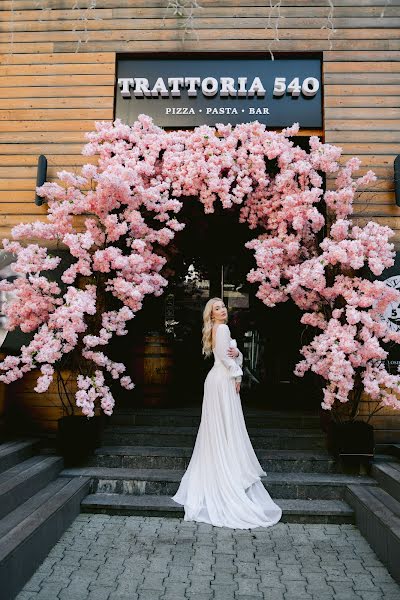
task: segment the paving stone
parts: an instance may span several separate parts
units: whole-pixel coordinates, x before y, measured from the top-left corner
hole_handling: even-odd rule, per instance
[[[398,586],[396,582],[393,583],[380,583],[379,585],[379,589],[386,595],[392,594],[396,594],[396,592],[400,598],[399,590],[400,592],[400,586]]]
[[[211,582],[215,580],[213,575],[197,575],[191,574],[188,580],[188,589],[192,592],[207,593],[211,592]]]
[[[356,592],[361,591],[377,591],[379,588],[373,581],[371,576],[360,575],[356,575],[358,576],[354,578],[354,582],[353,587]]]
[[[238,594],[244,594],[251,595],[255,597],[262,597],[263,595],[262,591],[260,591],[259,586],[259,581],[250,579],[244,579],[240,580],[236,580],[238,584]]]
[[[257,564],[257,563],[242,562],[241,560],[235,560],[234,564],[238,569],[238,573],[242,574],[246,574],[247,577],[252,578],[258,578],[259,576],[256,570]]]
[[[368,575],[369,574],[366,569],[362,560],[363,559],[350,559],[346,561],[346,572],[349,574],[355,574],[359,575],[364,574]]]
[[[219,594],[227,592],[231,593],[232,596],[234,592],[239,589],[237,583],[228,584],[224,584],[220,585],[213,582],[211,582],[211,586],[212,590],[214,590],[216,597],[218,593]]]
[[[37,594],[36,598],[40,600],[53,600],[58,597],[59,593],[60,593],[64,586],[54,583],[50,583],[48,584],[44,584],[42,587],[41,591]]]
[[[233,584],[234,582],[234,573],[224,570],[215,569],[213,582],[218,585],[227,583],[228,584]]]
[[[105,587],[96,587],[96,589],[90,589],[89,595],[87,596],[87,600],[108,600],[112,591],[114,591],[114,589]]]
[[[334,591],[330,586],[324,585],[322,583],[319,585],[312,586],[306,585],[305,588],[306,593],[310,594],[315,597],[318,598],[325,595],[333,597],[335,592]]]
[[[363,590],[362,593],[362,600],[387,600],[388,596],[385,595],[383,598],[382,593],[380,590],[376,591],[367,591]]]
[[[239,593],[235,594],[235,599],[240,600],[253,600],[253,598],[264,598],[264,595],[261,593],[257,593],[259,594],[254,593],[250,595],[246,594]]]
[[[313,596],[305,592],[291,592],[289,593],[285,593],[284,596],[284,600],[312,600]]]
[[[349,591],[345,592],[335,593],[335,597],[334,595],[335,600],[363,600],[361,595],[360,597],[360,595],[353,592],[353,593]],[[381,600],[386,600],[386,597],[383,599]]]
[[[143,582],[139,584],[138,589],[141,593],[142,590],[153,590],[162,592],[165,588],[163,582],[165,578],[164,574],[159,574],[151,573],[147,578],[145,575]]]
[[[86,589],[85,595],[83,595],[82,590],[73,590],[66,588],[60,592],[60,593],[58,597],[61,600],[82,600],[82,598],[87,596],[88,593]]]
[[[306,578],[300,571],[300,566],[291,565],[290,567],[288,566],[282,566],[282,580],[287,581],[291,581],[306,582]]]
[[[183,598],[185,594],[185,591],[190,588],[188,588],[188,584],[182,582],[178,582],[166,581],[164,585],[165,585],[165,594],[168,595],[175,595],[175,598]]]
[[[160,600],[162,596],[162,592],[161,592],[154,590],[141,590],[138,595],[139,600]]]
[[[400,588],[364,539],[355,526],[328,524],[293,524],[279,523],[267,531],[262,528],[251,530],[234,530],[176,519],[131,516],[92,515],[80,515],[60,539],[15,600],[172,600],[255,600],[261,597],[270,600],[399,600]]]
[[[62,587],[66,587],[70,582],[70,578],[57,573],[53,571],[53,572],[50,576],[46,578],[46,584],[53,584],[53,583],[61,586]]]
[[[265,589],[264,587],[264,598],[267,600],[284,600],[284,592],[274,588],[275,589]]]
[[[19,593],[15,600],[35,600],[37,597],[37,593],[33,592],[25,591],[23,591]]]
[[[139,596],[137,593],[133,592],[128,594],[120,592],[114,591],[116,592],[111,592],[110,597],[109,595],[109,600],[139,600]]]
[[[122,594],[129,594],[137,591],[137,589],[141,582],[141,580],[131,579],[132,580],[123,581],[119,581],[117,587],[115,591]]]

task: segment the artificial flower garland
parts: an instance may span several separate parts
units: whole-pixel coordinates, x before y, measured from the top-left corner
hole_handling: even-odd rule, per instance
[[[304,313],[300,322],[316,329],[314,340],[300,350],[304,358],[296,365],[295,374],[301,377],[309,369],[326,380],[322,408],[331,410],[335,401],[348,402],[357,380],[366,392],[381,405],[399,409],[400,376],[388,374],[383,361],[387,355],[379,342],[400,341],[400,334],[390,330],[381,317],[387,306],[400,298],[400,293],[381,281],[365,279],[357,274],[366,265],[375,276],[394,263],[394,247],[388,240],[394,233],[390,228],[371,221],[363,227],[355,226],[349,218],[357,189],[377,179],[371,170],[357,180],[352,177],[362,162],[355,156],[340,166],[341,147],[321,143],[317,136],[311,136],[309,153],[289,139],[300,131],[298,123],[279,132],[269,131],[257,121],[238,125],[201,126],[189,131],[164,131],[144,114],[131,126],[116,121],[96,123],[96,131],[86,134],[89,142],[83,149],[84,156],[98,155],[98,163],[83,165],[80,176],[63,170],[57,174],[61,183],[46,183],[36,191],[48,201],[47,222],[37,221],[12,228],[13,240],[31,237],[62,242],[76,260],[60,277],[69,288],[63,296],[58,285],[41,275],[41,271],[54,269],[62,259],[50,255],[47,248],[3,239],[3,248],[18,255],[13,269],[22,276],[12,282],[0,281],[0,290],[13,291],[14,298],[5,306],[9,331],[19,326],[23,332],[36,332],[30,344],[22,347],[20,356],[7,356],[0,366],[0,380],[8,384],[34,368],[42,370],[35,391],[46,392],[54,376],[54,364],[82,343],[84,358],[95,366],[94,375],[77,374],[76,403],[85,415],[93,416],[96,401],[107,415],[112,415],[114,399],[106,382],[106,371],[126,389],[135,387],[123,364],[111,361],[99,347],[106,346],[113,334],[126,335],[125,325],[141,309],[145,295],[160,296],[168,281],[159,273],[167,260],[156,252],[155,245],[166,246],[184,226],[176,217],[183,205],[179,198],[196,197],[203,204],[205,213],[213,213],[216,201],[226,208],[238,205],[238,220],[253,229],[260,226],[265,232],[245,245],[254,251],[256,266],[246,277],[258,286],[257,297],[270,307],[291,298]],[[87,333],[87,319],[99,309],[99,295],[108,293],[120,301],[121,308],[102,313],[99,331]],[[77,278],[103,275],[104,287],[89,283],[81,290],[76,284]],[[88,215],[83,233],[73,227],[73,216]],[[335,173],[335,190],[323,190],[323,176]]]

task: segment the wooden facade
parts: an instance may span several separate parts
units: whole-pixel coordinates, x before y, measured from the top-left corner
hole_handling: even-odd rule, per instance
[[[361,174],[372,168],[379,178],[359,194],[353,219],[361,224],[371,219],[394,229],[396,248],[400,248],[400,208],[395,205],[393,162],[400,150],[400,0],[334,0],[333,20],[329,21],[330,6],[323,0],[284,0],[279,11],[270,8],[265,0],[199,0],[200,8],[194,11],[194,31],[183,35],[182,20],[167,10],[168,0],[97,0],[95,9],[89,9],[90,0],[81,0],[74,10],[75,0],[1,0],[0,9],[0,238],[10,237],[10,228],[21,222],[29,222],[45,216],[46,206],[35,206],[34,195],[38,154],[46,154],[49,163],[48,180],[55,179],[58,169],[76,170],[89,159],[81,155],[85,132],[94,129],[94,120],[113,120],[116,53],[136,52],[227,52],[231,51],[277,53],[321,52],[323,57],[323,93],[324,131],[319,133],[324,141],[343,147],[343,160],[356,154],[362,161]],[[387,410],[374,420],[382,429],[393,428],[400,429],[400,417]]]

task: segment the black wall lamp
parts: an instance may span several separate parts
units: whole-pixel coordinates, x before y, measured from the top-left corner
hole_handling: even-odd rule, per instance
[[[394,181],[395,191],[396,205],[400,207],[400,155],[399,155],[395,158],[394,163]]]
[[[38,161],[36,187],[42,186],[46,182],[47,174],[47,159],[44,155],[40,155]],[[35,205],[42,205],[44,201],[42,197],[40,197],[36,192],[35,197]]]

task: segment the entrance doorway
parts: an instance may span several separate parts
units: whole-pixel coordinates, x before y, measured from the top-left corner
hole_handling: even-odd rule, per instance
[[[171,243],[156,250],[167,257],[167,262],[161,273],[169,282],[161,297],[146,297],[142,309],[130,323],[128,335],[120,338],[117,353],[128,367],[134,382],[139,378],[139,384],[134,390],[124,393],[127,404],[133,406],[143,404],[170,407],[199,406],[202,401],[204,380],[213,363],[213,357],[204,358],[202,354],[202,313],[208,298],[222,297],[228,309],[228,325],[244,356],[242,387],[240,393],[243,404],[249,407],[282,410],[316,408],[318,400],[318,387],[310,373],[299,379],[293,373],[294,366],[302,358],[298,351],[305,342],[304,327],[300,322],[301,312],[291,301],[269,309],[256,296],[258,285],[247,282],[246,275],[255,265],[253,252],[244,246],[245,242],[260,234],[261,230],[250,230],[247,224],[238,222],[238,206],[227,210],[217,205],[213,214],[205,214],[203,206],[197,199],[185,198],[178,219],[187,226],[175,235]],[[157,389],[151,387],[149,397],[144,399],[146,392],[140,384],[140,370],[146,362],[140,359],[139,355],[146,358]],[[144,349],[137,350],[137,340],[149,339],[153,349],[146,355]]]

